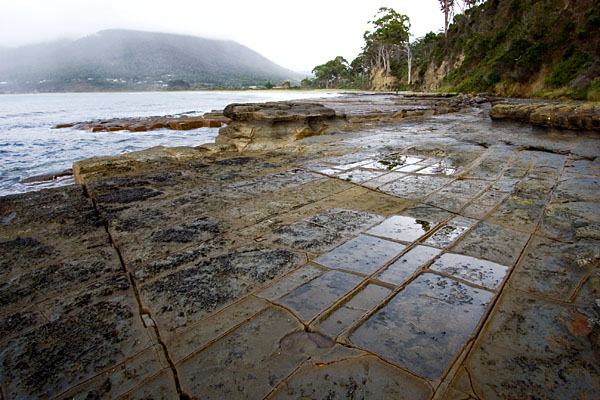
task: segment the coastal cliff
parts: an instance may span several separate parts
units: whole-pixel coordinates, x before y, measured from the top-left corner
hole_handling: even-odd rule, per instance
[[[416,86],[431,90],[446,90],[462,92],[487,92],[502,96],[531,97],[562,97],[600,101],[600,1],[596,0],[526,0],[522,1],[506,0],[489,0],[456,16],[449,28],[447,36],[430,34],[418,40],[415,46],[416,65],[413,69],[412,79]]]

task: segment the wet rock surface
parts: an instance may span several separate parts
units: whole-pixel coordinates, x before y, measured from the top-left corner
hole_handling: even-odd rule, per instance
[[[437,398],[480,399],[509,398],[596,398],[600,388],[600,253],[599,137],[594,133],[547,130],[489,120],[487,102],[453,96],[443,98],[366,95],[325,100],[324,106],[355,121],[354,132],[305,138],[279,150],[213,151],[195,148],[156,148],[117,158],[84,160],[74,166],[79,185],[0,198],[0,398],[286,398]],[[259,118],[255,111],[248,111],[235,118]],[[276,108],[266,113],[266,121],[276,118]],[[455,103],[453,113],[440,109]]]

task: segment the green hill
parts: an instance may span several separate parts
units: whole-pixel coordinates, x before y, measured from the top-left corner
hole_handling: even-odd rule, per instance
[[[265,84],[270,81],[277,82],[302,79],[302,75],[286,69],[274,63],[252,50],[235,42],[171,34],[123,30],[108,30],[77,40],[46,43],[12,49],[0,48],[0,83],[0,92],[23,92],[40,91],[45,92],[121,90],[157,90],[226,87],[240,87]]]
[[[600,0],[489,0],[456,16],[453,24],[449,27],[448,36],[431,34],[419,40],[415,50],[417,65],[414,69],[413,79],[419,87],[464,92],[491,92],[499,95],[533,97],[564,97],[600,101]]]

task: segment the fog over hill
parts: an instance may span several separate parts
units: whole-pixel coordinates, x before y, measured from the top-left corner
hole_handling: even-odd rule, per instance
[[[43,92],[125,90],[154,90],[229,87],[244,87],[302,79],[303,75],[283,68],[254,51],[236,42],[181,35],[125,30],[108,30],[76,40],[64,40],[15,48],[0,48],[0,93],[39,91]]]

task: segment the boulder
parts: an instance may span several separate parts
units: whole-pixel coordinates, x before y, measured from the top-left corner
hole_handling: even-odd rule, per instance
[[[226,107],[223,114],[232,121],[228,126],[221,128],[215,142],[221,145],[234,146],[238,151],[249,150],[268,150],[282,147],[303,138],[351,129],[351,125],[344,115],[337,115],[334,110],[317,103],[289,102],[272,102],[268,103],[231,104]]]

